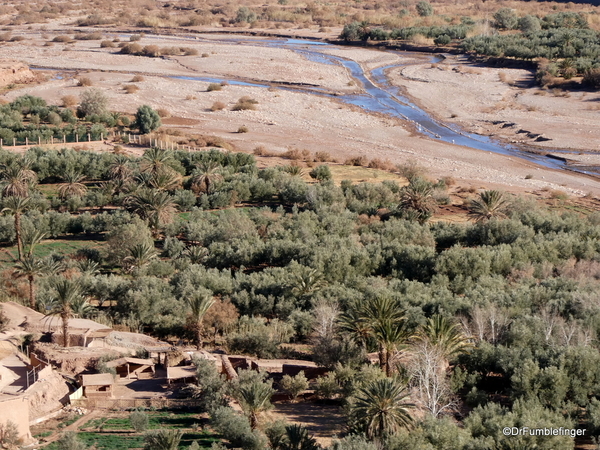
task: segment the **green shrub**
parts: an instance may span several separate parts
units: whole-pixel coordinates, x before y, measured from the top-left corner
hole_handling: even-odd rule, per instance
[[[421,17],[425,17],[433,15],[434,10],[432,6],[429,2],[422,0],[418,2],[416,6],[417,12]]]
[[[315,179],[320,182],[332,180],[332,175],[330,169],[327,165],[320,165],[313,169],[309,174],[311,178]]]
[[[130,414],[129,419],[131,425],[134,430],[139,433],[143,432],[147,430],[149,426],[149,418],[148,414],[142,411],[135,411]]]
[[[288,375],[284,375],[281,381],[281,388],[289,395],[291,399],[295,399],[301,392],[307,389],[309,385],[306,377],[302,371],[293,377]]]

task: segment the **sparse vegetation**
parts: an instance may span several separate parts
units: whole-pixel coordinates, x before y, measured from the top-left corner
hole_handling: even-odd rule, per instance
[[[258,103],[255,99],[252,98],[247,96],[242,96],[244,97],[239,98],[236,104],[232,107],[232,111],[255,110]]]

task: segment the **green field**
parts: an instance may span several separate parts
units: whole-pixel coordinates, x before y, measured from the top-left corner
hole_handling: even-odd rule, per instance
[[[111,417],[92,419],[80,427],[77,436],[88,447],[92,446],[99,450],[143,449],[144,443],[143,433],[137,433],[133,430],[127,413],[119,417]],[[165,411],[148,412],[149,420],[149,429],[174,428],[182,430],[184,433],[179,448],[183,450],[188,448],[196,440],[201,448],[210,448],[213,442],[220,441],[215,435],[207,431],[203,431],[200,425],[202,419],[196,414]],[[58,450],[57,443],[52,443],[45,448],[49,450]]]

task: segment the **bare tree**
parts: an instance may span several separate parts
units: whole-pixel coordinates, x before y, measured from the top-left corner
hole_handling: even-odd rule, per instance
[[[446,364],[446,360],[443,349],[428,340],[424,339],[416,342],[411,350],[411,357],[407,364],[410,377],[410,382],[415,391],[413,398],[419,402],[434,417],[438,417],[440,414],[453,408],[456,404],[451,391],[448,377],[445,368]]]
[[[470,333],[479,341],[487,341],[494,344],[498,342],[507,330],[512,320],[505,311],[492,304],[483,307],[477,306],[472,309],[469,320],[462,324],[466,325]]]
[[[337,322],[340,312],[337,304],[333,304],[322,302],[317,304],[313,310],[313,316],[314,320],[313,324],[313,328],[318,338],[331,338],[335,335],[337,328]]]

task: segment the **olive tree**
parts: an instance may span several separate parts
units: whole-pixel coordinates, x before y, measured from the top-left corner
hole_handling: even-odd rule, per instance
[[[138,108],[136,115],[136,119],[135,123],[141,132],[145,134],[149,133],[155,130],[161,126],[161,120],[158,112],[153,109],[147,105],[143,105]]]

